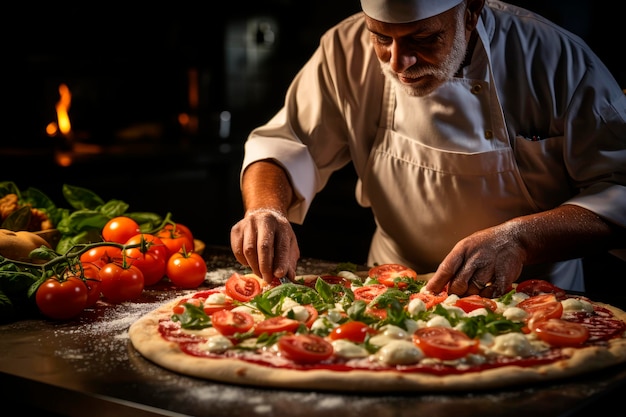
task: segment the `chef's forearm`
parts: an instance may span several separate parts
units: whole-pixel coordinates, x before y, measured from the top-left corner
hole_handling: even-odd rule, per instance
[[[504,223],[504,233],[513,233],[517,240],[525,250],[526,256],[525,264],[533,264],[557,261],[581,257],[624,246],[626,230],[603,219],[591,211],[575,205],[564,205],[554,209],[544,212],[516,218]]]
[[[254,163],[247,167],[244,173],[242,181],[242,193],[243,201],[246,212],[261,209],[270,209],[275,210],[285,216],[293,197],[293,191],[287,175],[281,167],[272,161],[262,160]]]

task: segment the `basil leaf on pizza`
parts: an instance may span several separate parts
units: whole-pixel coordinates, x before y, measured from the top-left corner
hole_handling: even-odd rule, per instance
[[[312,389],[338,391],[434,391],[483,390],[571,377],[626,362],[626,312],[614,306],[592,300],[585,296],[570,294],[544,281],[534,280],[517,284],[504,296],[492,299],[477,296],[461,297],[447,293],[429,294],[422,291],[426,281],[409,268],[395,264],[373,266],[364,278],[352,271],[335,271],[328,275],[302,275],[293,283],[269,285],[255,275],[234,273],[223,286],[190,292],[167,303],[138,319],[129,329],[130,342],[139,353],[160,366],[185,375],[236,384],[291,389]]]

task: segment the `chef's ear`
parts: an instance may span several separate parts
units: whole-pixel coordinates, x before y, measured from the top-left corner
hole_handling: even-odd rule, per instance
[[[466,7],[465,18],[466,30],[473,31],[476,26],[480,13],[484,6],[484,0],[466,0],[467,4]]]

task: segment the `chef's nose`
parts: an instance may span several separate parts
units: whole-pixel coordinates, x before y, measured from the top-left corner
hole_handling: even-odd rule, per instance
[[[400,42],[394,41],[390,48],[390,66],[393,71],[400,74],[412,66],[417,62],[417,58],[414,53],[414,52],[402,45]]]

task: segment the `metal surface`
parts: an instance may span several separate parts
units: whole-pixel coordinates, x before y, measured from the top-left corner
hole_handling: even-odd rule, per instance
[[[236,386],[188,377],[171,372],[146,360],[134,350],[127,336],[128,326],[142,315],[181,293],[170,288],[163,287],[146,290],[141,301],[116,305],[99,304],[76,321],[63,323],[41,320],[25,320],[0,326],[0,381],[4,406],[15,405],[21,410],[36,409],[40,415],[97,416],[254,416],[359,417],[365,414],[380,417],[399,417],[416,415],[447,417],[482,416],[535,417],[552,416],[571,417],[612,400],[619,404],[618,393],[626,388],[626,366],[615,367],[604,371],[585,375],[575,380],[566,380],[530,387],[511,388],[500,391],[446,394],[392,394],[386,393],[361,395],[324,392],[293,391]],[[205,255],[209,268],[209,280],[218,283],[240,268],[227,251],[217,248],[207,248]],[[335,265],[313,260],[303,260],[299,267],[308,273],[328,273]]]

